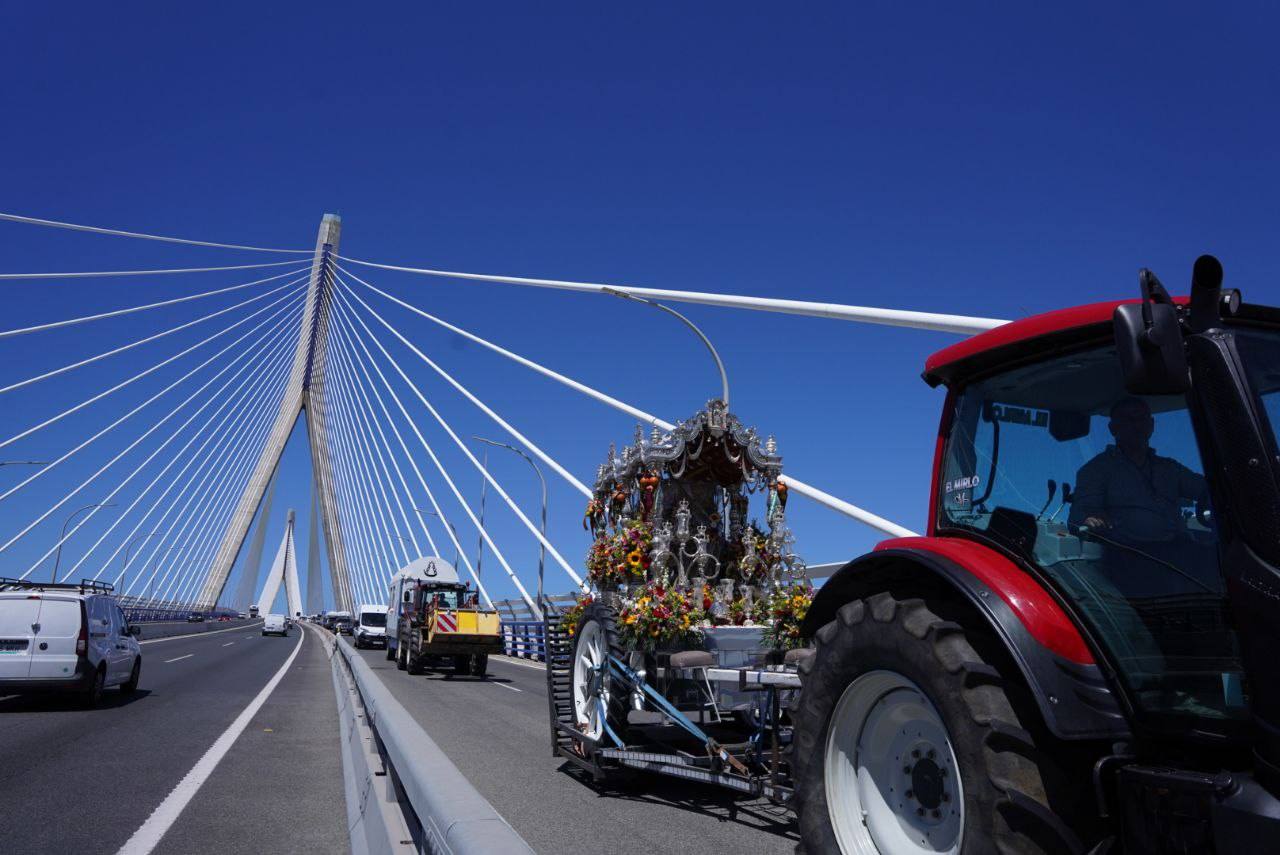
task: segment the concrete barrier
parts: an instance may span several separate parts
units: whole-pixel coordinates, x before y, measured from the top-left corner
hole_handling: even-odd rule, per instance
[[[387,765],[394,775],[411,811],[409,827],[422,851],[457,855],[490,855],[497,852],[506,855],[533,855],[533,851],[465,777],[405,708],[400,704],[368,665],[343,638],[337,637],[336,648],[359,692],[367,724],[371,727]],[[394,846],[386,851],[404,851]],[[370,845],[369,852],[378,851]]]
[[[184,621],[164,622],[140,622],[134,624],[142,629],[141,640],[150,640],[246,627],[255,627],[261,623],[261,619],[236,619],[231,621],[222,622],[216,621],[208,621],[197,623],[192,623]]]

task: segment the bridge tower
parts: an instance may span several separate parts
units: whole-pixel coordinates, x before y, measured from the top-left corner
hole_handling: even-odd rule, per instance
[[[210,608],[218,601],[269,483],[275,472],[288,439],[299,417],[306,417],[315,489],[318,493],[321,520],[332,579],[335,608],[348,611],[353,606],[345,550],[340,529],[333,472],[328,453],[324,379],[333,285],[333,256],[337,254],[341,229],[340,216],[325,214],[320,225],[294,359],[280,409],[262,453],[233,512],[197,602],[199,607]],[[293,530],[291,513],[289,531]]]
[[[265,580],[263,588],[256,602],[262,615],[270,612],[282,582],[285,586],[287,615],[295,617],[302,613],[302,606],[294,540],[294,528],[295,516],[292,508],[288,515],[285,533],[275,559]]]

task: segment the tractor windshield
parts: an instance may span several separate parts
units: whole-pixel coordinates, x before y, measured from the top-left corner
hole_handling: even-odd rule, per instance
[[[1236,341],[1253,389],[1260,397],[1278,446],[1280,446],[1280,332],[1243,329],[1236,333]]]
[[[1107,649],[1136,706],[1149,714],[1228,718],[1244,717],[1245,701],[1235,637],[1229,626],[1212,509],[1185,397],[1134,397],[1124,390],[1114,348],[1107,347],[1028,365],[970,385],[958,395],[940,480],[938,529],[961,530],[999,544],[1041,568]]]

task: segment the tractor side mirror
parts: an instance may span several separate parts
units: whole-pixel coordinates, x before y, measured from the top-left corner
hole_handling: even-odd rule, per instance
[[[1113,315],[1113,326],[1118,358],[1127,391],[1135,395],[1171,395],[1185,393],[1189,387],[1187,362],[1177,310],[1166,290],[1151,271],[1143,269],[1140,274],[1143,297],[1142,302],[1117,306]]]
[[[412,597],[410,591],[405,591],[403,597],[403,602],[408,603],[410,602]]]

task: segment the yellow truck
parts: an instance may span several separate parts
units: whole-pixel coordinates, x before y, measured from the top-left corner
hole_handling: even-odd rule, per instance
[[[499,616],[497,611],[482,609],[473,590],[460,582],[421,578],[403,587],[397,623],[396,663],[399,669],[418,675],[428,669],[451,668],[455,675],[486,676],[488,654],[504,652]]]

